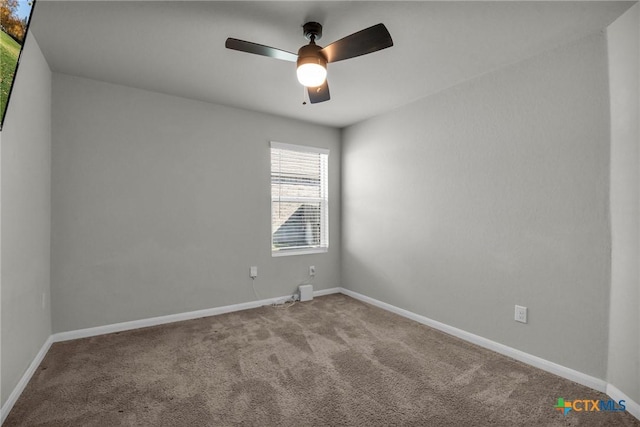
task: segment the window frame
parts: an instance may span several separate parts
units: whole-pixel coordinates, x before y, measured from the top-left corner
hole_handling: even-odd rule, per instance
[[[271,141],[269,150],[270,166],[270,218],[271,240],[271,251],[272,257],[326,253],[328,252],[329,244],[329,162],[330,150],[325,148]],[[320,207],[320,245],[316,246],[304,247],[298,246],[291,248],[284,248],[278,249],[274,247],[273,212],[275,199],[273,195],[273,166],[272,168],[273,149],[285,150],[313,154],[326,155],[325,170],[321,172],[321,193],[320,197],[282,197],[276,201],[291,202],[308,202],[319,203]]]

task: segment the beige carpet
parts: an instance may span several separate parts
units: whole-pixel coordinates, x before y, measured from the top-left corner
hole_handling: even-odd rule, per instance
[[[267,307],[126,332],[54,344],[6,420],[5,426],[319,426],[485,426],[573,426],[577,425],[640,426],[640,422],[625,412],[570,412],[566,416],[554,409],[557,399],[610,399],[603,394],[481,348],[338,293],[286,308]]]

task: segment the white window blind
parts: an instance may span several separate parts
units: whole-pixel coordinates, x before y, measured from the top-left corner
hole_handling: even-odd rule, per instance
[[[272,255],[282,255],[326,251],[328,247],[328,160],[329,150],[318,148],[271,142],[271,211],[272,233]]]

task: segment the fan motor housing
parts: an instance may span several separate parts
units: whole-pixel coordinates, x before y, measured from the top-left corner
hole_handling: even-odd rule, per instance
[[[321,51],[323,48],[314,44],[310,44],[304,46],[300,48],[298,52],[297,67],[299,67],[303,64],[312,63],[318,64],[326,69],[327,63],[327,59]]]

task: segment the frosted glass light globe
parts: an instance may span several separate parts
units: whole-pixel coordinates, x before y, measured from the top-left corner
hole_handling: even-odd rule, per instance
[[[297,69],[297,76],[298,80],[303,86],[308,87],[316,87],[321,86],[324,82],[326,78],[327,72],[326,68],[316,63],[305,63],[300,65]]]

